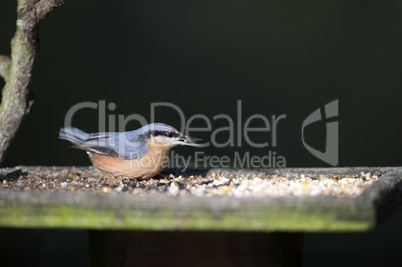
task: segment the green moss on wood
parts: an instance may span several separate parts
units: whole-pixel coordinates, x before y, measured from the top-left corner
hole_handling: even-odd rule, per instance
[[[179,209],[175,207],[165,209],[163,208],[151,211],[139,208],[125,209],[108,208],[102,207],[58,205],[54,206],[24,205],[6,205],[0,207],[0,225],[11,227],[62,227],[96,229],[136,229],[159,230],[165,229],[208,230],[232,230],[263,231],[361,231],[371,229],[374,225],[374,210],[370,209],[363,212],[357,212],[353,209],[348,211],[341,207],[327,207],[325,211],[314,206],[301,208],[295,207],[262,207],[248,208],[242,207],[238,210],[229,210],[225,209],[213,212],[207,209],[194,207],[190,209]]]

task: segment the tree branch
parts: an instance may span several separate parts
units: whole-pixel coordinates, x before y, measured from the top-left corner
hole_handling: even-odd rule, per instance
[[[35,4],[35,6],[37,17],[40,20],[44,19],[48,13],[50,13],[53,9],[58,7],[62,5],[64,2],[64,0],[40,0],[39,2]]]
[[[0,57],[0,75],[7,81],[2,92],[2,97],[0,107],[0,164],[3,160],[6,152],[23,119],[29,112],[33,102],[30,96],[30,90],[32,71],[34,62],[38,48],[38,31],[40,22],[55,8],[63,4],[65,0],[18,0],[18,7],[17,26],[16,31],[11,43],[11,61],[5,57]]]
[[[11,60],[8,56],[2,55],[0,55],[0,77],[1,77],[6,81],[7,81],[9,73],[10,66],[11,64]]]

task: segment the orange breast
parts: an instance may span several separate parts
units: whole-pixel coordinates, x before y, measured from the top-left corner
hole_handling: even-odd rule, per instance
[[[126,160],[116,157],[112,157],[95,153],[88,152],[90,158],[94,166],[99,170],[108,173],[112,174],[114,176],[124,176],[129,178],[148,179],[153,177],[158,174],[166,167],[168,163],[168,159],[170,148],[168,147],[155,146],[151,146],[149,151],[142,156],[141,158],[132,160]]]

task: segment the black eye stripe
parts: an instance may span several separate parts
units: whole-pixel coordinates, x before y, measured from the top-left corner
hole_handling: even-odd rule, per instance
[[[176,132],[164,131],[154,131],[150,132],[150,135],[157,136],[176,137],[179,137],[180,135],[180,134]]]

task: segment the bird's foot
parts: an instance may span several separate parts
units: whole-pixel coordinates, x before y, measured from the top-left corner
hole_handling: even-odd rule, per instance
[[[165,179],[168,177],[160,173],[156,175],[152,178],[160,180],[161,179]]]

